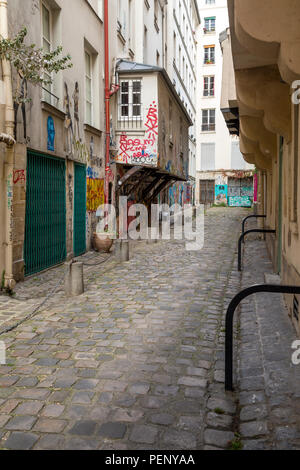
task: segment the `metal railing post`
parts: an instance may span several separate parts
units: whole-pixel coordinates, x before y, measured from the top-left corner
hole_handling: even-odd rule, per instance
[[[248,220],[252,218],[265,218],[268,216],[264,215],[250,215],[243,219],[242,224],[242,234],[246,233],[245,232],[245,225],[247,221]]]
[[[242,269],[242,243],[244,239],[245,236],[251,233],[276,233],[276,230],[266,229],[252,229],[245,232],[240,236],[238,244],[238,271],[241,271]]]

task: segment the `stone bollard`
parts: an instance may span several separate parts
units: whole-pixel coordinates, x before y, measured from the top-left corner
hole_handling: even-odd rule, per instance
[[[120,249],[120,258],[119,258],[121,263],[129,261],[130,259],[129,241],[127,240],[121,240]]]
[[[114,257],[118,260],[120,260],[121,245],[121,241],[122,240],[118,239],[116,241],[115,239],[114,248]]]
[[[65,292],[67,296],[78,296],[84,293],[83,267],[83,263],[79,262],[70,262],[65,264],[67,269],[65,280]]]

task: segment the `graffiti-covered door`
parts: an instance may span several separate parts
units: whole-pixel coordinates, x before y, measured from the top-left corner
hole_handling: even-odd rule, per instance
[[[200,180],[200,204],[213,204],[215,199],[215,180]]]
[[[66,257],[66,197],[65,174],[65,161],[57,158],[29,151],[27,157],[27,173],[26,206],[25,238],[24,249],[25,271],[26,276],[39,272],[64,261]]]
[[[254,195],[253,178],[249,177],[250,178],[228,178],[228,205],[232,207],[251,207],[252,205]]]
[[[78,256],[82,254],[86,251],[86,184],[86,166],[79,164],[75,164],[74,167],[74,237],[73,235],[74,243],[74,255]]]

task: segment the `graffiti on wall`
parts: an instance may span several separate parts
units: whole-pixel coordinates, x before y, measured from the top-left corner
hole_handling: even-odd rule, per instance
[[[227,204],[228,190],[228,186],[226,185],[216,185],[215,188],[215,200],[217,204]]]
[[[228,198],[228,205],[231,207],[252,207],[252,201],[250,197],[248,196],[234,196]]]
[[[69,91],[67,83],[65,81],[64,86],[64,99],[65,121],[64,125],[65,129],[65,144],[64,142],[65,150],[69,156],[75,160],[85,164],[89,161],[90,152],[90,148],[83,142],[80,135],[79,110],[79,100],[80,96],[79,85],[77,81],[75,84],[74,91],[72,96],[74,111],[74,122],[73,124],[72,111],[72,103],[69,95]]]
[[[87,178],[87,211],[90,212],[96,212],[99,206],[104,204],[104,179],[92,178]]]
[[[145,125],[146,129],[144,138],[127,136],[125,132],[120,135],[119,140],[119,153],[115,161],[119,163],[128,164],[147,164],[153,166],[157,166],[158,162],[157,142],[158,130],[158,112],[155,100],[150,106],[146,118]]]
[[[54,145],[55,139],[55,129],[53,117],[49,116],[47,122],[47,150],[52,151],[56,150],[55,149]]]
[[[13,177],[13,183],[15,184],[20,183],[25,184],[26,182],[25,170],[14,170]]]

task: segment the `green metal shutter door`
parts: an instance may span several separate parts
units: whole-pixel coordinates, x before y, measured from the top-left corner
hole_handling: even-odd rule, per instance
[[[27,182],[26,205],[25,241],[24,245],[25,275],[27,276],[39,272],[64,261],[66,257],[66,197],[65,174],[65,161],[57,158],[29,151],[27,157]]]
[[[86,167],[79,164],[74,164],[74,171],[75,174],[74,179],[74,253],[75,257],[85,253],[86,249]]]

